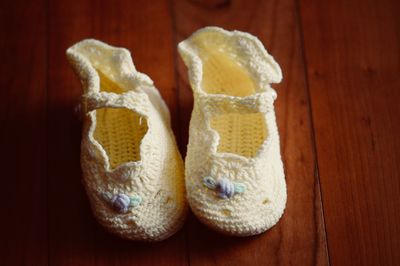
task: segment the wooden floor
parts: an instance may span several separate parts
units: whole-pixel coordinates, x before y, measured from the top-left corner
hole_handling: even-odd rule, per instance
[[[81,0],[44,1],[3,0],[0,4],[0,41],[1,55],[0,96],[2,180],[1,201],[3,214],[1,219],[0,265],[349,265],[400,265],[400,2],[396,0],[279,0],[257,1],[202,0],[140,1],[131,0],[105,1]],[[122,240],[106,233],[93,219],[80,179],[79,150],[81,124],[74,118],[73,109],[81,93],[81,87],[66,60],[65,49],[83,38],[92,37],[131,50],[137,68],[151,77],[170,107],[174,128],[181,150],[185,154],[192,101],[186,70],[176,52],[176,44],[197,29],[207,25],[214,25],[246,31],[258,36],[281,66],[284,74],[284,81],[275,87],[278,92],[276,108],[288,189],[287,208],[281,221],[269,231],[257,237],[243,238],[225,237],[206,228],[191,214],[183,229],[167,241],[155,244],[143,244]]]

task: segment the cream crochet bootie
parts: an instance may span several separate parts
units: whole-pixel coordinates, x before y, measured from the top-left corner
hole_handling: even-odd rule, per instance
[[[83,180],[95,217],[106,229],[122,237],[135,240],[156,241],[164,239],[176,232],[183,224],[187,208],[184,185],[183,163],[171,129],[168,109],[149,77],[136,71],[128,50],[111,46],[96,40],[84,40],[67,49],[67,56],[82,83],[84,92],[82,97],[83,131],[81,149],[81,163],[83,174]]]
[[[216,27],[208,27],[198,31],[178,45],[179,51],[189,71],[189,78],[194,94],[194,106],[190,124],[189,141],[186,160],[186,185],[188,201],[194,213],[202,222],[223,233],[240,236],[254,235],[263,232],[276,224],[282,215],[286,204],[286,185],[280,152],[279,139],[273,104],[276,94],[269,84],[280,82],[282,77],[280,67],[267,52],[260,41],[252,35],[237,31],[230,32]]]

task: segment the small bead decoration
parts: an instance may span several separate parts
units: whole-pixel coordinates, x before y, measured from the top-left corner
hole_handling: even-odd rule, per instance
[[[121,213],[127,213],[130,207],[134,207],[138,206],[141,202],[142,200],[140,196],[129,196],[125,194],[121,193],[115,194],[114,195],[108,192],[103,195],[106,201],[108,201],[114,210]]]
[[[233,182],[226,178],[225,177],[215,180],[211,177],[207,176],[203,178],[203,184],[210,189],[214,190],[218,193],[218,197],[225,199],[231,198],[236,194],[243,193],[245,190],[245,185],[241,183],[235,182]]]

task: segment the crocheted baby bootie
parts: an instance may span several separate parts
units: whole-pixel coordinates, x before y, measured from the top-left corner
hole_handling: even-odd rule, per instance
[[[221,232],[232,235],[243,236],[255,235],[265,231],[277,223],[283,213],[286,203],[286,185],[280,152],[279,139],[273,104],[276,94],[269,84],[280,82],[282,77],[280,67],[267,52],[260,41],[252,35],[237,31],[230,32],[216,27],[207,27],[196,32],[189,38],[181,42],[178,47],[180,54],[189,70],[189,78],[194,94],[194,106],[190,124],[189,141],[186,160],[186,185],[188,201],[195,215],[205,224]]]
[[[155,241],[164,239],[176,232],[183,224],[187,208],[185,193],[183,165],[170,125],[168,109],[149,77],[136,71],[128,50],[111,46],[96,40],[84,40],[67,49],[67,56],[83,86],[83,94],[81,98],[81,111],[83,118],[83,131],[81,147],[81,163],[83,175],[83,182],[95,217],[106,229],[122,237],[134,240]]]

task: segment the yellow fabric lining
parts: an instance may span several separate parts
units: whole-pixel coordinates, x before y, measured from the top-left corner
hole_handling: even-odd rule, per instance
[[[238,64],[227,55],[219,51],[209,51],[208,57],[203,66],[203,74],[202,87],[205,92],[215,94],[228,94],[234,96],[244,97],[255,93],[255,87],[253,82],[248,73]]]
[[[94,133],[94,137],[102,146],[105,150],[109,158],[110,167],[114,168],[123,163],[140,160],[140,144],[148,129],[146,119],[133,111],[125,108],[101,108],[96,110],[96,117],[97,123]],[[100,72],[98,72],[100,77],[100,90],[103,91],[117,93],[122,93],[123,91],[120,87]]]
[[[101,71],[97,70],[100,80],[100,91],[105,92],[111,92],[113,93],[120,94],[124,92],[125,91],[121,88],[111,80],[104,74]]]
[[[202,87],[205,92],[215,94],[228,94],[234,96],[244,97],[256,93],[256,85],[246,69],[241,64],[241,59],[238,55],[238,51],[234,49],[232,44],[228,40],[217,33],[203,32],[192,39],[193,44],[196,46],[199,55],[203,64],[203,72]]]
[[[192,41],[196,47],[203,64],[203,69],[202,88],[206,93],[217,94],[223,94],[241,97],[249,96],[256,93],[256,86],[250,74],[246,68],[241,65],[241,58],[228,40],[221,38],[218,34],[212,33],[203,33],[197,35]],[[227,113],[227,114],[215,116],[211,118],[211,127],[217,131],[220,137],[220,141],[217,150],[219,152],[225,152],[238,154],[247,157],[254,157],[265,140],[268,134],[263,114],[259,113],[251,114]]]

